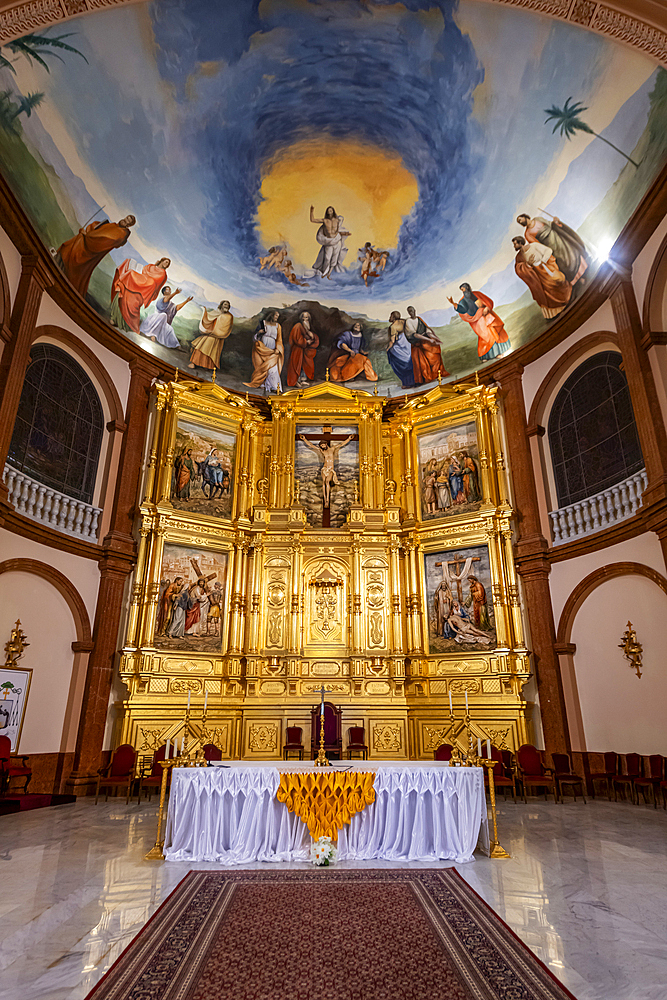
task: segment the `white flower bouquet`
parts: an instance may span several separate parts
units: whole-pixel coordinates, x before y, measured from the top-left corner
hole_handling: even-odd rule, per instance
[[[320,866],[327,866],[336,862],[337,856],[337,851],[332,841],[331,837],[324,836],[315,841],[311,845],[310,861],[314,864]]]

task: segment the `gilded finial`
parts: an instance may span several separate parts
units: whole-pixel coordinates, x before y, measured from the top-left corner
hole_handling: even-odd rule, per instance
[[[328,366],[326,369],[326,381],[328,382],[330,379],[330,370]]]
[[[480,382],[479,379],[479,375],[478,371],[475,371],[475,382],[476,386],[479,386]]]
[[[438,384],[440,388],[442,385],[442,374],[440,369],[438,372]]]
[[[247,391],[246,390],[245,397],[246,403],[249,403],[249,395]]]
[[[359,501],[359,484],[357,480],[354,480],[353,484],[354,492],[354,498],[353,502],[358,505]]]
[[[214,383],[216,382],[217,370],[215,366],[213,367],[212,380],[210,380]]]
[[[178,382],[179,374],[179,369],[177,368],[175,368],[174,382],[176,383]]]
[[[374,388],[373,396],[378,396],[378,386],[376,381]]]

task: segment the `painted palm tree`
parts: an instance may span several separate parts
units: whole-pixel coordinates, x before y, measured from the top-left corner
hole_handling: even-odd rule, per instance
[[[583,132],[591,134],[605,142],[637,168],[640,165],[624,152],[604,137],[596,132],[587,124],[579,116],[589,108],[577,102],[571,104],[572,97],[569,97],[562,108],[554,106],[544,111],[548,116],[545,120],[545,124],[553,120],[555,121],[552,134],[560,129],[560,135],[570,139],[578,132]]]
[[[34,108],[38,107],[44,98],[44,94],[40,92],[29,93],[27,96],[14,94],[9,90],[0,92],[0,127],[15,133],[19,132],[18,119],[21,114],[30,117]]]
[[[74,33],[67,33],[52,37],[45,34],[31,33],[6,44],[4,47],[17,56],[22,54],[31,63],[36,62],[50,73],[50,68],[45,57],[54,57],[64,62],[59,52],[53,50],[59,50],[77,54],[87,62],[86,56],[75,47],[63,41]],[[16,73],[11,61],[0,53],[0,68],[8,68],[14,73]]]

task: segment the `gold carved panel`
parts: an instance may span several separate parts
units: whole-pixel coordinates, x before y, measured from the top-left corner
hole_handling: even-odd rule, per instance
[[[162,659],[162,670],[166,673],[213,673],[213,668],[212,661],[204,659],[174,659],[166,657]]]
[[[261,684],[261,694],[278,695],[284,694],[286,687],[285,682],[278,680],[273,680],[269,681],[263,681]]]
[[[202,681],[196,678],[173,678],[170,683],[170,689],[173,694],[185,694],[189,691],[197,695],[202,689]]]
[[[423,743],[424,751],[429,751],[433,752],[443,743],[447,741],[450,736],[450,726],[445,726],[439,727],[435,726],[423,725],[422,730]]]
[[[393,755],[401,752],[403,745],[403,728],[401,724],[383,723],[376,723],[372,725],[372,746],[374,754],[378,755],[388,753]]]
[[[256,723],[250,725],[248,732],[248,749],[252,752],[266,754],[274,754],[278,747],[278,723]]]
[[[311,674],[314,676],[320,676],[324,677],[340,675],[341,671],[341,664],[336,662],[322,661],[316,662],[311,664]]]
[[[154,676],[150,678],[150,692],[159,694],[163,693],[167,693],[169,685],[168,677],[156,677]]]
[[[390,693],[391,688],[389,683],[385,681],[368,681],[366,684],[366,690],[367,694],[376,695],[382,695]]]

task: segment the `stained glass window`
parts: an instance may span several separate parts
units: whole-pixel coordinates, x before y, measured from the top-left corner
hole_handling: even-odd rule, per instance
[[[622,368],[622,356],[613,350],[594,355],[585,361],[571,374],[558,393],[549,417],[548,432],[559,507],[563,507],[593,495],[619,483],[642,468],[644,464],[626,376]]]
[[[11,465],[43,484],[76,499],[92,503],[104,424],[102,407],[93,384],[83,368],[63,350],[49,344],[37,344],[32,349],[23,387],[7,461]]]

